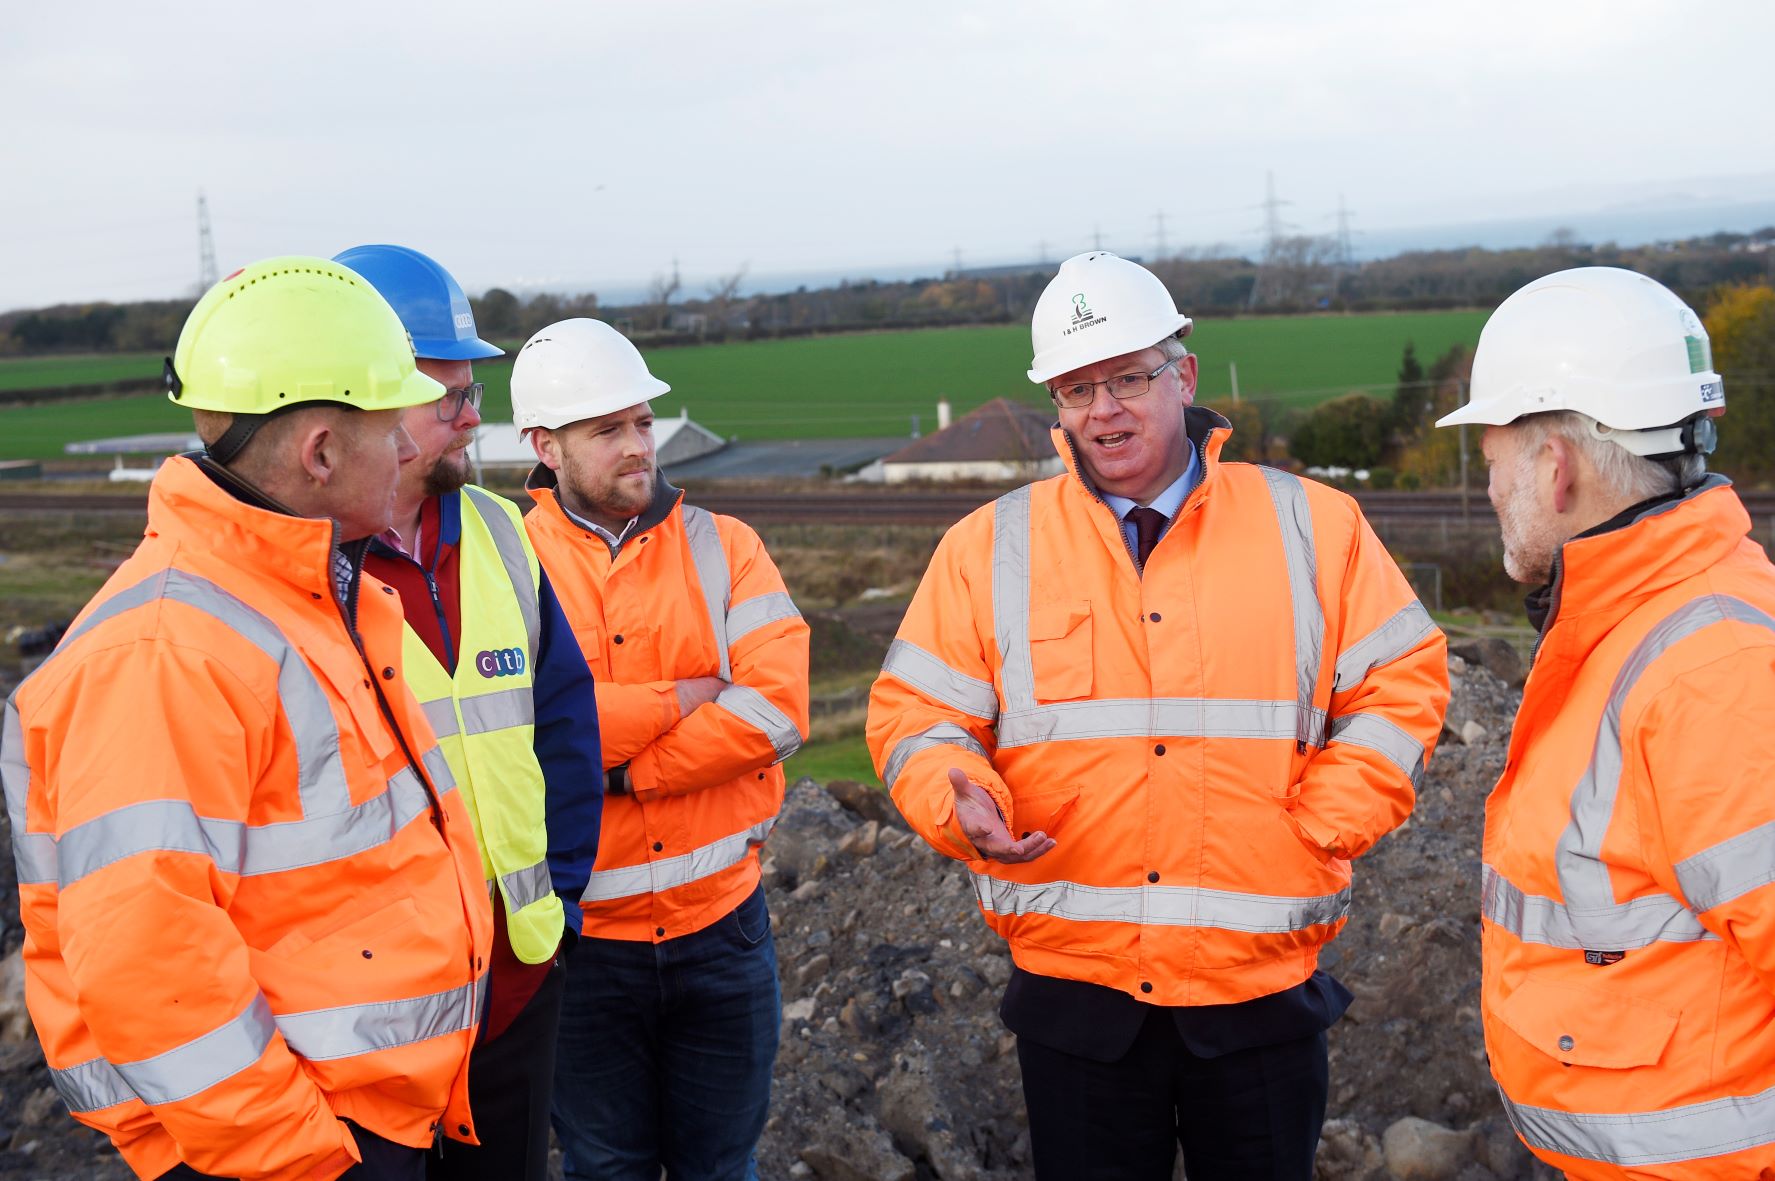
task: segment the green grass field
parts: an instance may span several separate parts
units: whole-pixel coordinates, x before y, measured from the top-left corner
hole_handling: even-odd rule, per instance
[[[872,786],[879,786],[863,735],[806,744],[785,762],[784,769],[789,782],[793,782],[802,776],[809,776],[822,783],[838,779],[848,779]]]
[[[51,386],[88,384],[140,379],[146,381],[159,380],[162,368],[162,355],[147,353],[108,354],[12,358],[0,360],[0,390],[32,389]]]
[[[905,435],[915,413],[926,432],[934,427],[936,400],[946,394],[958,416],[998,395],[1040,402],[1040,392],[1023,378],[1030,355],[1027,329],[1013,325],[847,335],[658,350],[648,354],[649,365],[674,390],[654,403],[663,416],[688,406],[692,418],[718,433],[754,439]],[[1411,340],[1425,365],[1455,343],[1475,344],[1486,313],[1468,311],[1237,319],[1200,323],[1189,342],[1201,359],[1201,397],[1214,399],[1230,392],[1229,362],[1236,364],[1241,395],[1305,406],[1356,389],[1390,393],[1404,344]],[[0,458],[53,458],[69,440],[189,428],[189,418],[157,395],[81,402],[0,407]],[[0,360],[0,389],[45,384],[45,365],[62,374],[47,381],[87,382],[158,371],[158,358],[88,358]],[[478,373],[488,388],[484,413],[491,421],[509,420],[509,365],[484,365]],[[31,380],[16,379],[13,367],[38,372]],[[121,366],[122,374],[101,368],[101,363]]]

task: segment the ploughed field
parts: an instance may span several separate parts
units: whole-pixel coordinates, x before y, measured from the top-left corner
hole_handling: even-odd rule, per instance
[[[957,417],[994,397],[1044,401],[1024,376],[1029,359],[1029,331],[1022,325],[993,325],[716,344],[644,351],[652,370],[674,388],[654,404],[663,416],[687,407],[693,419],[718,433],[753,440],[905,435],[915,414],[926,433],[935,428],[935,402],[947,395]],[[1455,344],[1474,345],[1486,315],[1482,310],[1246,318],[1199,322],[1189,343],[1201,358],[1201,398],[1227,397],[1234,363],[1242,397],[1307,406],[1357,389],[1386,397],[1394,386],[1402,348],[1410,341],[1425,365]],[[190,418],[155,392],[126,396],[0,406],[0,459],[57,458],[68,441],[141,433],[188,430]],[[130,380],[157,382],[161,365],[159,354],[0,359],[0,391]],[[487,388],[484,417],[509,422],[509,363],[483,363],[476,372]]]

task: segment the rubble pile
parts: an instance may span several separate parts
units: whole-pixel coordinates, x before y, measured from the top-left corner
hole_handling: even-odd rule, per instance
[[[936,854],[905,828],[884,794],[842,781],[824,787],[806,778],[792,787],[764,861],[781,969],[783,1026],[771,1111],[758,1156],[763,1181],[1007,1181],[1032,1175],[1014,1043],[998,1020],[997,1002],[1012,967],[1003,945],[981,922],[966,868]],[[1351,1012],[1331,1033],[1332,1092],[1317,1174],[1326,1180],[1525,1181],[1556,1176],[1533,1163],[1510,1132],[1486,1070],[1479,1023],[1479,857],[1484,797],[1502,767],[1521,671],[1514,652],[1479,642],[1450,657],[1454,702],[1411,821],[1357,863],[1352,919],[1322,962],[1357,995]],[[0,1179],[130,1176],[104,1141],[74,1124],[56,1098],[23,1012],[18,952],[21,938],[10,857],[0,858]]]

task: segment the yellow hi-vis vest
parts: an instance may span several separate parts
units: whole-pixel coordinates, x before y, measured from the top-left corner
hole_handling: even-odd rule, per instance
[[[503,898],[512,948],[524,963],[542,963],[556,952],[564,928],[563,905],[552,889],[547,857],[544,777],[534,752],[533,670],[540,636],[539,566],[515,504],[470,485],[461,491],[459,559],[460,635],[456,637],[456,667],[453,679],[409,625],[404,632],[405,675],[433,728],[471,817],[486,881]]]

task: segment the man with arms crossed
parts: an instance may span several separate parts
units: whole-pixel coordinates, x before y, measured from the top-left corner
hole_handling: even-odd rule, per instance
[[[756,1175],[751,1156],[765,1120],[780,1017],[776,964],[757,851],[775,822],[785,790],[780,762],[799,748],[808,727],[808,631],[757,535],[741,522],[689,506],[656,469],[651,399],[667,391],[628,341],[603,322],[576,318],[540,329],[519,353],[512,374],[513,415],[541,459],[528,484],[537,506],[524,522],[599,684],[598,709],[609,788],[597,861],[583,896],[584,935],[570,956],[554,1106],[569,1179],[657,1181],[662,1169],[676,1181],[736,1181]]]

